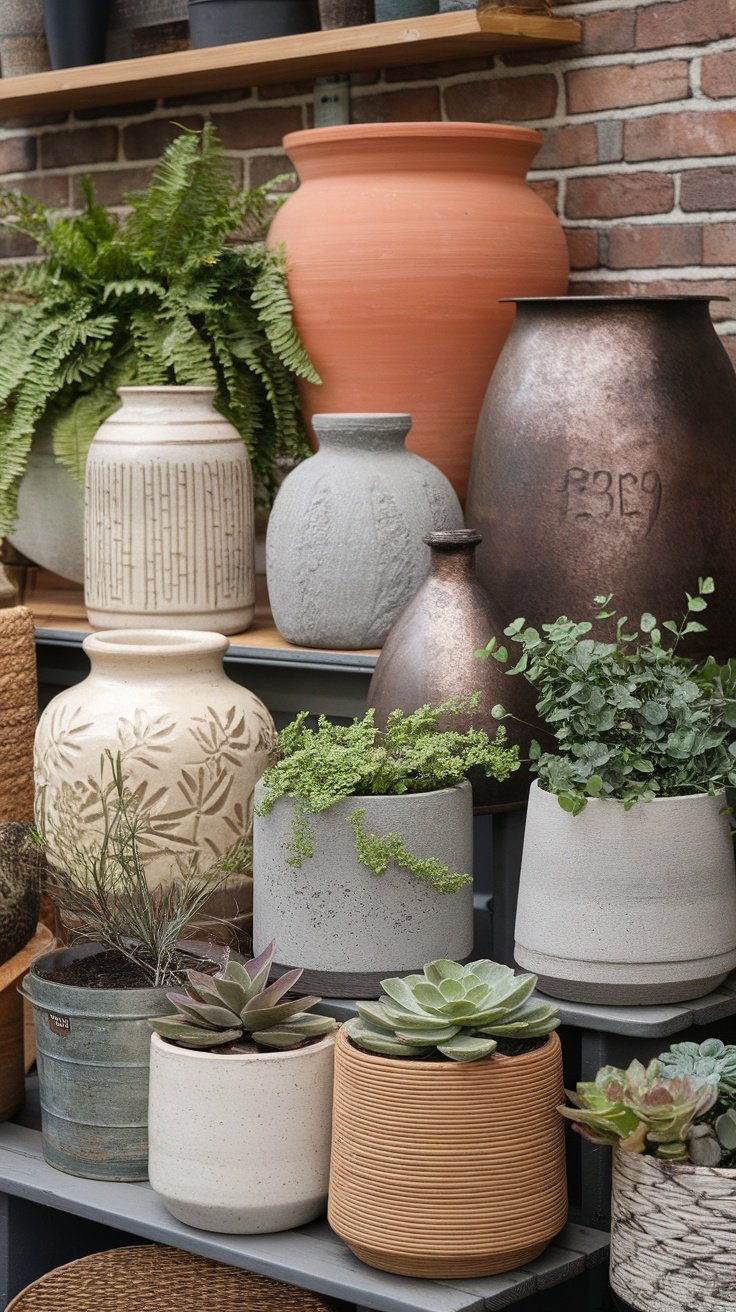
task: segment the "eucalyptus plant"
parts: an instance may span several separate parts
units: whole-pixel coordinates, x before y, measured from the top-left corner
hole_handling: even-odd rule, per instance
[[[611,608],[612,595],[594,597],[596,630],[592,621],[575,621],[564,616],[538,629],[518,617],[503,632],[521,651],[507,675],[525,677],[538,693],[536,708],[555,746],[545,750],[535,738],[530,747],[531,768],[544,789],[555,794],[564,810],[577,814],[591,797],[616,799],[628,809],[637,802],[694,793],[721,794],[727,786],[736,784],[736,660],[720,666],[711,656],[699,662],[681,653],[682,640],[707,629],[696,617],[704,612],[715,586],[712,577],[700,578],[696,594],[686,594],[687,608],[681,621],[666,620],[660,624],[650,612],[642,614],[637,626]],[[508,648],[493,638],[478,655],[508,663]],[[501,703],[492,709],[496,718],[505,719],[508,713]]]
[[[303,711],[278,734],[274,764],[262,775],[264,794],[255,810],[266,816],[280,798],[288,796],[296,802],[291,841],[285,854],[287,863],[298,868],[315,853],[309,815],[320,813],[348,797],[400,795],[456,787],[476,766],[495,779],[504,780],[518,767],[518,747],[506,747],[506,731],[502,725],[492,740],[484,730],[471,728],[463,732],[439,728],[442,717],[462,714],[478,705],[480,693],[467,698],[454,697],[437,707],[424,706],[407,716],[400,709],[390,713],[384,731],[376,727],[373,708],[349,725],[336,725],[321,715],[314,730],[306,723],[310,713]],[[354,831],[357,859],[376,875],[384,874],[390,862],[448,894],[473,881],[470,873],[452,872],[435,858],[416,858],[399,834],[375,835],[364,829],[364,808],[357,807],[347,819]]]
[[[484,959],[465,965],[441,959],[424,966],[423,973],[380,981],[384,993],[377,1002],[357,1002],[358,1017],[345,1022],[345,1030],[354,1044],[374,1054],[404,1058],[439,1056],[460,1062],[471,1062],[493,1054],[500,1038],[527,1040],[545,1036],[560,1025],[555,1004],[531,998],[538,977],[532,975],[515,975],[511,968]]]
[[[279,466],[309,454],[294,377],[320,382],[295,330],[286,284],[284,251],[266,249],[262,237],[281,178],[248,192],[238,188],[212,123],[200,132],[185,130],[165,151],[145,191],[126,195],[127,213],[110,212],[95,202],[92,184],[84,180],[82,212],[64,216],[20,193],[0,195],[0,222],[34,239],[40,259],[7,265],[0,272],[0,538],[13,527],[18,488],[34,436],[42,422],[50,425],[56,459],[82,484],[87,448],[98,426],[119,406],[117,387],[159,384],[205,384],[215,387],[217,407],[241,432],[250,453],[260,499],[267,501],[275,492]]]

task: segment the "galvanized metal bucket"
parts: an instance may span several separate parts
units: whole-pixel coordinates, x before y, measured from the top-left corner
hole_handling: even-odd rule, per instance
[[[149,1018],[172,1010],[164,988],[81,988],[45,978],[40,974],[53,965],[62,966],[100,951],[100,945],[88,944],[45,954],[36,960],[25,979],[22,990],[34,1009],[42,1120],[44,1158],[56,1169],[87,1178],[126,1181],[147,1179],[147,1116],[150,1036]]]

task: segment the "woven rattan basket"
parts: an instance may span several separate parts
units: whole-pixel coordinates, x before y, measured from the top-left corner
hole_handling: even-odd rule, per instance
[[[198,1312],[205,1308],[210,1312],[331,1312],[331,1305],[314,1293],[173,1248],[152,1244],[124,1247],[84,1257],[54,1270],[27,1287],[7,1307],[5,1312]]]

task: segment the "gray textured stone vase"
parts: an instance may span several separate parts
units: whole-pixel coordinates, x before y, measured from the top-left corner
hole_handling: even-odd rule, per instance
[[[250,462],[242,438],[233,425],[214,409],[215,388],[203,386],[120,387],[121,406],[100,426],[90,446],[85,475],[85,601],[91,623],[102,628],[143,627],[200,629],[228,634],[243,631],[252,621],[255,604],[253,493]]]
[[[696,794],[638,803],[627,812],[619,802],[591,798],[582,812],[574,817],[561,809],[556,796],[541,789],[536,781],[531,787],[523,849],[515,934],[517,964],[539,976],[539,988],[559,998],[607,1004],[648,1004],[687,1000],[713,991],[736,965],[736,871],[728,817],[722,814],[725,798]]]
[[[434,465],[405,449],[404,442],[412,424],[410,416],[402,414],[333,414],[314,416],[313,423],[320,445],[318,453],[301,463],[284,481],[272,509],[267,536],[267,577],[272,610],[277,628],[288,641],[308,647],[355,649],[380,646],[399,613],[424,580],[430,569],[430,550],[422,539],[427,532],[463,527],[461,506],[448,480]]]
[[[256,814],[254,822],[254,950],[256,954],[275,938],[280,967],[304,966],[298,989],[330,996],[378,997],[381,978],[419,971],[426,962],[440,958],[463,960],[473,951],[473,908],[472,883],[452,893],[440,893],[425,881],[390,863],[384,875],[377,875],[357,860],[355,833],[349,817],[362,809],[364,831],[382,836],[398,832],[414,857],[435,857],[453,872],[472,873],[472,790],[467,781],[456,788],[399,796],[349,797],[318,814],[307,816],[315,852],[297,867],[288,863],[288,847],[292,839],[295,806],[291,797],[280,798],[266,817]],[[256,808],[264,786],[257,785]]]
[[[34,436],[25,471],[19,487],[16,523],[7,540],[36,564],[76,583],[84,582],[83,519],[83,493],[70,473],[56,461],[50,427],[42,424]]]
[[[611,1240],[610,1278],[613,1291],[631,1307],[652,1312],[732,1312],[736,1301],[736,1170],[702,1167],[660,1160],[631,1152],[614,1152]]]

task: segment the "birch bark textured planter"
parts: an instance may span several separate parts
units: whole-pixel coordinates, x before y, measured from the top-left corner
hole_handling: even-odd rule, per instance
[[[560,1041],[555,1033],[535,1051],[513,1058],[497,1054],[471,1063],[386,1058],[361,1051],[340,1031],[336,1045],[334,1118],[328,1219],[359,1259],[377,1268],[408,1276],[446,1279],[495,1274],[525,1264],[540,1255],[566,1222],[567,1204],[563,1126],[555,1109],[563,1094]]]
[[[287,849],[293,837],[294,801],[288,797],[279,798],[268,815],[254,817],[254,953],[259,953],[275,938],[281,967],[305,966],[297,989],[326,996],[377,997],[382,978],[421,970],[425,962],[441,958],[464,961],[473,950],[473,883],[447,894],[391,863],[384,875],[377,875],[357,860],[355,832],[348,817],[362,809],[365,831],[378,834],[399,833],[414,857],[435,857],[453,872],[472,872],[472,790],[466,781],[456,788],[398,796],[348,797],[319,814],[307,815],[315,852],[297,867],[287,863]],[[258,785],[256,806],[265,791]]]
[[[671,1163],[619,1150],[614,1151],[610,1275],[612,1290],[638,1312],[731,1312],[736,1302],[736,1170]]]
[[[515,933],[515,959],[522,968],[539,975],[539,988],[555,997],[607,1004],[648,1004],[697,998],[715,989],[736,965],[736,872],[728,818],[722,814],[725,798],[696,794],[637,804],[627,812],[619,801],[591,799],[576,817],[562,810],[556,796],[533,784],[531,788],[524,840]]]
[[[44,1159],[56,1169],[87,1178],[124,1181],[147,1179],[147,1116],[150,1030],[147,1019],[174,1010],[166,998],[167,988],[98,988],[73,986],[40,974],[102,951],[98,943],[48,953],[36,960],[24,981],[23,992],[34,1010],[41,1106]]]
[[[279,1231],[308,1223],[324,1212],[327,1198],[332,1106],[334,1034],[328,1035],[314,1043],[291,1051],[221,1054],[183,1049],[155,1034],[151,1038],[150,1129],[149,1179],[169,1210],[179,1221],[203,1229],[236,1235]]]
[[[214,387],[120,387],[121,406],[99,427],[89,449],[85,477],[85,601],[91,624],[104,628],[135,627],[182,628],[231,633],[247,630],[254,616],[255,598],[253,486],[250,463],[243,441],[235,427],[214,409]]]

